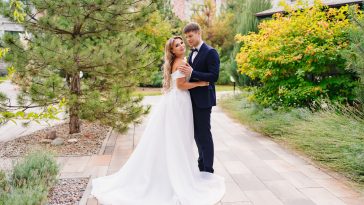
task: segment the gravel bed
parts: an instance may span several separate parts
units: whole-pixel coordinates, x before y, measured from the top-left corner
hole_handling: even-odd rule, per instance
[[[89,178],[68,178],[66,179],[60,179],[56,185],[51,189],[49,194],[48,197],[48,204],[51,205],[74,205],[78,204],[81,199],[89,181]]]
[[[109,127],[101,125],[97,123],[82,121],[81,129],[81,133],[69,135],[69,130],[68,123],[61,124],[41,130],[35,132],[31,134],[15,139],[11,141],[5,142],[0,143],[0,158],[11,157],[15,157],[22,156],[31,150],[40,149],[44,150],[45,149],[49,150],[53,152],[58,156],[78,156],[98,154],[103,142],[106,137],[109,130]],[[52,145],[50,140],[46,139],[51,131],[56,131],[57,138],[61,138],[64,140],[64,144],[60,145]],[[71,142],[67,141],[71,139]]]

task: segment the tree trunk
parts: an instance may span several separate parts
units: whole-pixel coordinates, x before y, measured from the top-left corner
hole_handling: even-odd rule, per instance
[[[72,75],[71,80],[71,88],[70,86],[72,97],[72,102],[69,109],[70,114],[69,131],[70,134],[79,133],[81,132],[80,124],[79,111],[80,104],[79,103],[79,97],[81,93],[80,86],[80,78],[79,73],[75,73],[77,74]]]

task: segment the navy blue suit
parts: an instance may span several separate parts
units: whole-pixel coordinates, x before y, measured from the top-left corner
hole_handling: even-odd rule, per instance
[[[204,171],[213,173],[214,171],[213,167],[214,155],[214,146],[211,131],[211,114],[212,106],[216,106],[216,100],[215,83],[218,79],[219,75],[220,62],[218,53],[215,49],[203,43],[192,64],[192,52],[189,56],[188,61],[193,69],[191,76],[190,82],[202,81],[206,81],[210,83],[209,86],[201,87],[197,87],[189,90],[190,92],[193,109],[194,125],[194,135],[197,146],[198,147],[199,155],[198,163],[200,171]]]

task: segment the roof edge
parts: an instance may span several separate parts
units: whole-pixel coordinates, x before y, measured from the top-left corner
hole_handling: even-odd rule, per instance
[[[263,12],[267,11],[271,10],[271,9],[259,12],[254,15],[257,17],[267,17],[271,16],[276,13],[286,13],[286,11],[282,9],[278,8],[277,9],[277,10],[265,13]],[[327,3],[324,5],[331,7],[339,7],[352,4],[359,4],[363,5],[364,3],[364,1],[360,0],[355,0],[357,1],[353,1],[344,3]]]

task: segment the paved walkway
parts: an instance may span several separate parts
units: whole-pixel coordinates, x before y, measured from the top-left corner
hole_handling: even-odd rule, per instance
[[[364,205],[364,196],[356,192],[344,182],[317,168],[294,153],[285,149],[268,138],[248,130],[243,126],[235,122],[222,112],[217,106],[213,111],[212,118],[212,130],[214,138],[216,155],[215,164],[216,173],[225,177],[227,190],[225,195],[219,204],[224,205],[342,205]],[[113,132],[103,150],[102,155],[81,157],[58,158],[62,168],[61,178],[91,176],[91,178],[107,175],[116,172],[127,160],[133,149],[133,135],[136,143],[143,132],[147,119],[144,123],[134,129],[130,129],[127,133],[123,135]],[[80,205],[96,205],[97,201],[89,196],[91,188],[89,183]],[[147,97],[147,102],[153,104],[158,102],[159,97]]]

